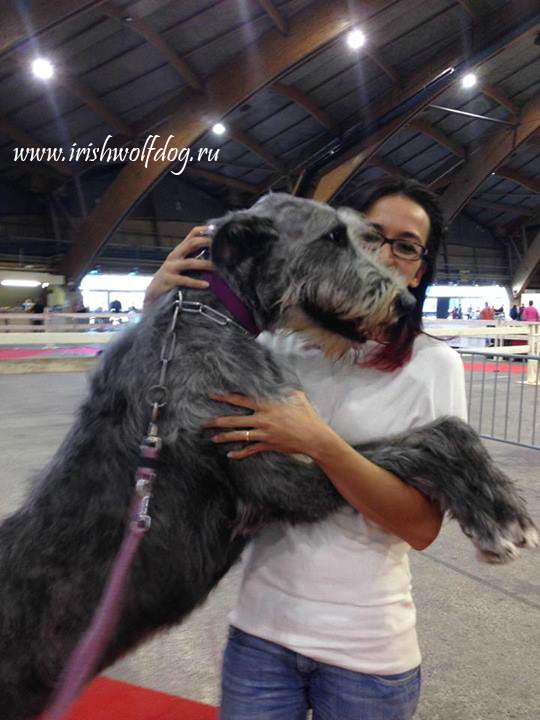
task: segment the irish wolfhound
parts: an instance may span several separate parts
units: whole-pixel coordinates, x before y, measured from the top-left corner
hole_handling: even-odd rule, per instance
[[[185,291],[183,300],[205,304],[201,312],[179,312],[166,381],[168,400],[160,422],[162,448],[150,510],[153,522],[133,565],[121,618],[101,664],[102,669],[157,630],[179,622],[204,599],[239,556],[253,529],[273,519],[313,523],[340,507],[345,501],[310,459],[277,453],[260,453],[240,462],[228,460],[225,454],[232,446],[215,446],[200,424],[225,410],[209,398],[209,393],[237,392],[263,400],[282,399],[299,386],[237,322],[222,322],[229,313],[210,290]],[[105,351],[93,376],[90,392],[65,440],[21,509],[0,526],[0,712],[3,720],[28,720],[42,711],[77,640],[88,625],[125,531],[139,449],[151,411],[146,398],[159,383],[161,347],[171,321],[175,293],[159,299],[138,325],[125,332]],[[362,250],[360,240],[373,230],[357,213],[277,194],[263,198],[251,210],[234,213],[218,221],[211,252],[217,273],[251,310],[259,329],[304,328],[313,334],[329,354],[341,354],[396,319],[413,301],[400,279]],[[512,484],[491,461],[474,432],[464,423],[448,417],[418,430],[358,450],[439,502],[459,523],[483,554],[501,561],[517,555],[516,546],[534,544],[534,526]],[[243,412],[237,407],[229,407],[227,413]]]

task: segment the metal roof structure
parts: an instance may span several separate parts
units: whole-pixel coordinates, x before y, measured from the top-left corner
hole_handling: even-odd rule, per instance
[[[4,3],[0,18],[0,255],[5,263],[25,252],[57,266],[73,281],[109,252],[132,262],[131,241],[140,245],[136,256],[157,264],[174,238],[160,238],[160,242],[134,240],[128,229],[136,217],[146,220],[148,236],[159,222],[195,223],[230,206],[245,205],[270,188],[283,189],[323,200],[353,205],[362,181],[386,173],[414,176],[440,193],[451,227],[441,278],[463,280],[463,268],[479,279],[511,283],[516,291],[540,284],[540,4],[535,0],[223,0],[107,0],[63,0],[47,3],[26,2],[27,14],[21,16],[19,2]],[[156,147],[171,146],[219,150],[218,160],[188,163],[182,176],[170,176],[179,163],[165,161],[116,163],[67,160],[70,148],[102,148],[106,140],[111,148],[142,148],[151,134],[158,136]],[[35,223],[30,235],[11,217],[29,211],[12,212],[4,187],[17,194],[12,207],[39,206],[46,229],[37,239]],[[15,162],[14,147],[64,148],[64,160]],[[46,83],[31,76],[28,63],[39,54],[55,63],[56,75]],[[360,27],[367,39],[363,47],[353,51],[345,41],[348,30]],[[464,74],[475,71],[478,83],[467,90],[460,85]],[[210,130],[217,120],[226,124],[227,132],[219,137]]]

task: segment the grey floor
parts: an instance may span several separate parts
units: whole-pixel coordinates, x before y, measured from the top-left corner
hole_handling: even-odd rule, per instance
[[[418,624],[423,656],[424,687],[418,720],[538,720],[540,716],[540,551],[525,553],[521,561],[503,567],[478,564],[472,547],[453,522],[446,524],[438,540],[427,551],[412,554],[415,599],[418,607]],[[24,497],[29,477],[39,471],[57,448],[70,425],[74,410],[85,391],[86,379],[83,373],[0,375],[0,455],[4,469],[0,478],[0,517],[14,510]],[[108,671],[108,676],[216,705],[218,701],[219,671],[228,610],[234,602],[239,574],[238,568],[227,577],[207,603],[181,627],[160,636]],[[534,517],[540,526],[540,452],[492,442],[487,446],[503,468],[520,484]]]

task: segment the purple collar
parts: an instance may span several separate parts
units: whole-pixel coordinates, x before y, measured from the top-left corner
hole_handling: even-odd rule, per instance
[[[204,272],[201,278],[209,283],[209,288],[229,311],[237,322],[248,332],[255,337],[259,335],[261,331],[258,327],[251,311],[237,296],[220,276],[214,273]]]

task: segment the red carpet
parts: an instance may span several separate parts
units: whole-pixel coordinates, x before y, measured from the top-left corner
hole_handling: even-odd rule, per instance
[[[65,716],[65,720],[218,720],[218,709],[213,707],[137,686],[99,676],[89,687],[73,706],[70,712]]]
[[[84,346],[80,347],[48,348],[4,348],[0,349],[0,360],[17,360],[41,357],[92,356],[96,355],[100,348],[96,346],[87,347]]]
[[[485,363],[485,372],[489,372],[494,373],[497,369],[499,373],[506,373],[510,372],[515,373],[527,373],[527,368],[526,363],[522,362],[510,363],[499,362],[498,366],[495,362],[491,361]],[[483,373],[484,364],[481,362],[476,362],[472,363],[468,362],[463,362],[465,370],[472,370],[479,373]]]

